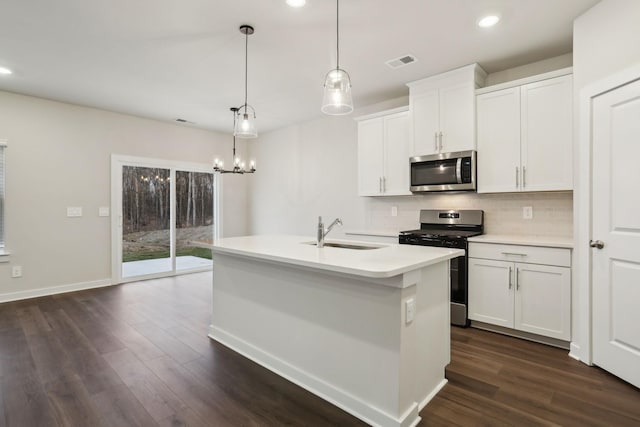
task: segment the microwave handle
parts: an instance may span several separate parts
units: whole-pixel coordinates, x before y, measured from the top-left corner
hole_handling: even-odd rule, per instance
[[[458,184],[462,184],[462,159],[463,158],[459,157],[456,162],[456,176],[457,182]]]

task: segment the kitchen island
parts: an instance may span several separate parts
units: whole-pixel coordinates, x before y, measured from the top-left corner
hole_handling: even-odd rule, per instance
[[[449,281],[449,260],[464,254],[461,250],[405,245],[327,241],[327,245],[334,243],[348,243],[360,248],[331,247],[317,248],[309,237],[289,236],[247,236],[216,240],[213,245],[213,306],[209,336],[216,340],[372,425],[387,426],[414,426],[420,421],[419,411],[445,385],[444,369],[450,360]]]

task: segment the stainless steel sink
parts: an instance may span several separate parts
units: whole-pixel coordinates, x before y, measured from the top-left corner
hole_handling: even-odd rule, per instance
[[[382,248],[384,246],[370,245],[363,245],[348,243],[326,242],[324,244],[325,247],[331,247],[347,249],[360,250],[370,250]],[[303,242],[303,244],[312,245],[316,246],[318,242]]]

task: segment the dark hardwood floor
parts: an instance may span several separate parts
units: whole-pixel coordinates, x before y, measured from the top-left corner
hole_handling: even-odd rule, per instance
[[[81,426],[355,426],[364,424],[346,413],[207,338],[211,291],[211,273],[201,273],[10,303],[0,304],[0,427]],[[640,391],[597,368],[587,366],[568,358],[566,351],[473,329],[454,328],[452,332],[452,362],[447,370],[448,384],[422,412],[421,426],[556,426],[640,426]]]

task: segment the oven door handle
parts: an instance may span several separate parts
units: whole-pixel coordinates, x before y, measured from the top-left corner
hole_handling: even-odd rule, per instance
[[[457,182],[458,184],[462,184],[462,158],[460,157],[458,157],[456,163],[456,176]]]

